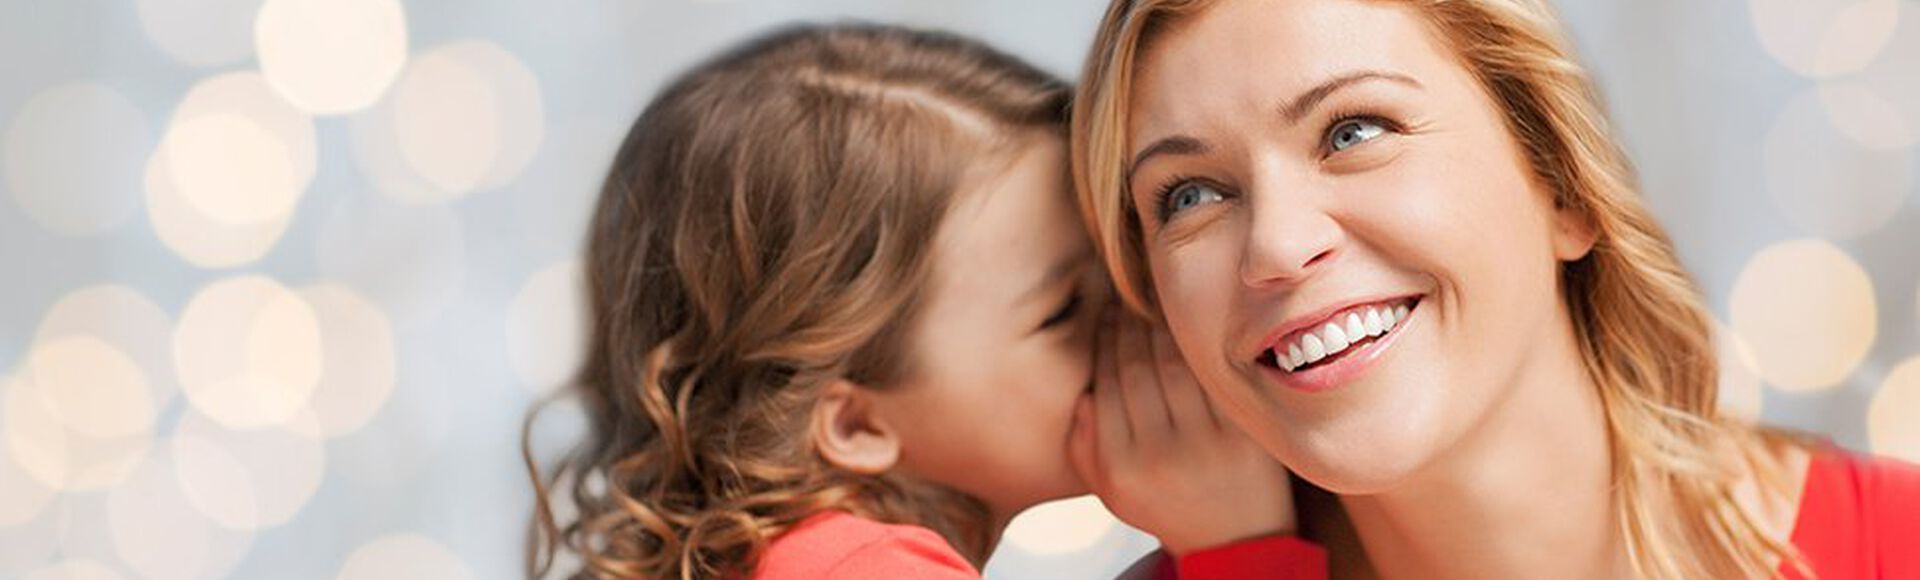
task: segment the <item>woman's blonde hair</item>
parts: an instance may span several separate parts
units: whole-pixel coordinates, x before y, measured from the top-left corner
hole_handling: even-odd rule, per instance
[[[1510,134],[1522,146],[1536,179],[1550,191],[1555,207],[1571,208],[1590,223],[1598,239],[1588,256],[1563,266],[1560,285],[1577,332],[1585,366],[1599,386],[1607,418],[1620,530],[1637,576],[1653,578],[1771,577],[1779,561],[1799,562],[1791,546],[1770,534],[1735,498],[1733,488],[1747,473],[1756,476],[1762,492],[1776,498],[1792,496],[1779,450],[1795,440],[1716,413],[1717,370],[1710,318],[1691,279],[1681,266],[1669,239],[1641,200],[1631,166],[1610,135],[1599,99],[1584,71],[1571,54],[1554,13],[1544,0],[1399,0],[1414,6],[1501,108]],[[1212,0],[1116,0],[1109,6],[1088,59],[1072,115],[1071,158],[1083,214],[1123,299],[1135,310],[1150,308],[1140,226],[1124,181],[1130,94],[1139,54],[1171,23],[1204,10]]]
[[[538,499],[527,573],[544,578],[564,551],[583,561],[577,577],[685,578],[747,575],[770,540],[806,517],[828,510],[932,528],[977,564],[985,558],[992,534],[983,505],[956,492],[890,475],[870,477],[835,469],[816,454],[806,427],[820,387],[840,379],[883,390],[911,374],[908,330],[929,273],[932,237],[965,178],[1035,138],[1063,138],[1068,89],[1064,83],[1008,55],[952,35],[867,25],[793,27],[762,37],[689,71],[666,88],[637,119],[613,161],[590,226],[585,266],[591,326],[584,368],[565,394],[582,400],[591,430],[589,437],[545,474],[532,460],[529,415],[522,446]],[[569,522],[555,516],[569,506],[578,512]]]

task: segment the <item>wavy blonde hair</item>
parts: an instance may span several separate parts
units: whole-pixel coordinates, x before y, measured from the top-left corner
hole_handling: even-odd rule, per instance
[[[1773,536],[1735,498],[1734,487],[1750,475],[1767,498],[1793,497],[1782,449],[1802,441],[1716,413],[1717,370],[1710,319],[1692,280],[1681,266],[1670,240],[1641,200],[1632,167],[1611,136],[1598,97],[1586,73],[1571,54],[1555,14],[1544,0],[1397,0],[1414,7],[1503,110],[1510,135],[1522,146],[1536,178],[1549,190],[1556,207],[1572,208],[1592,225],[1598,240],[1586,258],[1563,265],[1560,285],[1577,332],[1584,365],[1599,386],[1607,419],[1618,521],[1636,575],[1651,578],[1771,577],[1782,560],[1806,570],[1791,545]],[[1114,0],[1101,23],[1075,100],[1071,133],[1072,165],[1083,214],[1123,299],[1136,311],[1150,308],[1141,229],[1124,182],[1130,94],[1138,56],[1171,23],[1205,10],[1211,0]]]
[[[1061,81],[980,43],[944,34],[856,24],[796,27],[764,36],[692,70],[667,87],[638,118],[616,155],[591,222],[585,266],[591,325],[586,362],[569,394],[583,402],[592,433],[548,473],[536,466],[531,449],[532,412],[523,431],[523,452],[538,499],[527,574],[547,577],[562,552],[579,558],[584,567],[573,577],[684,578],[746,575],[770,540],[810,515],[830,510],[932,528],[977,564],[985,558],[992,535],[983,504],[957,492],[895,476],[857,475],[833,468],[815,452],[806,429],[819,389],[838,378],[882,390],[911,374],[908,329],[929,273],[932,236],[965,177],[1035,138],[1063,139],[1068,88]],[[568,506],[579,515],[561,521]]]

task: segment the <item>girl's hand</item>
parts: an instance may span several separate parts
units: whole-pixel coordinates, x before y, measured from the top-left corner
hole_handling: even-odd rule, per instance
[[[1297,522],[1286,469],[1236,427],[1222,419],[1202,391],[1167,333],[1123,312],[1109,312],[1097,339],[1094,389],[1078,401],[1069,448],[1074,467],[1110,511],[1128,524],[1154,535],[1174,556],[1264,535],[1295,532]]]

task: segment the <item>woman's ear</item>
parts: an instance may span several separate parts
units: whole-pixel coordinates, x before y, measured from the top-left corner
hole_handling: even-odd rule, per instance
[[[825,387],[813,410],[810,435],[814,446],[827,461],[840,468],[857,473],[878,475],[892,469],[900,458],[901,444],[898,434],[879,413],[873,393],[845,380],[836,380]]]
[[[1597,233],[1593,223],[1585,213],[1565,204],[1556,203],[1553,212],[1552,246],[1556,258],[1564,262],[1576,261],[1584,257],[1591,251],[1597,240]]]

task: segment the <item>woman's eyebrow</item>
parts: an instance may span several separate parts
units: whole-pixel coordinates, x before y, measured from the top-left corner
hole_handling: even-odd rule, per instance
[[[1364,82],[1373,81],[1385,81],[1398,83],[1418,89],[1423,87],[1418,81],[1409,76],[1398,73],[1374,70],[1360,70],[1343,73],[1320,83],[1290,100],[1284,101],[1279,109],[1282,117],[1288,125],[1297,124],[1330,96],[1345,88]]]
[[[1283,101],[1279,108],[1280,115],[1288,125],[1296,125],[1329,97],[1345,88],[1368,81],[1382,81],[1393,82],[1416,88],[1423,88],[1421,83],[1409,76],[1399,73],[1375,70],[1358,70],[1343,73],[1326,80],[1290,99]],[[1158,139],[1140,150],[1128,165],[1125,173],[1126,181],[1131,182],[1136,171],[1147,159],[1159,155],[1188,155],[1204,153],[1209,149],[1206,143],[1194,137],[1176,134]]]

